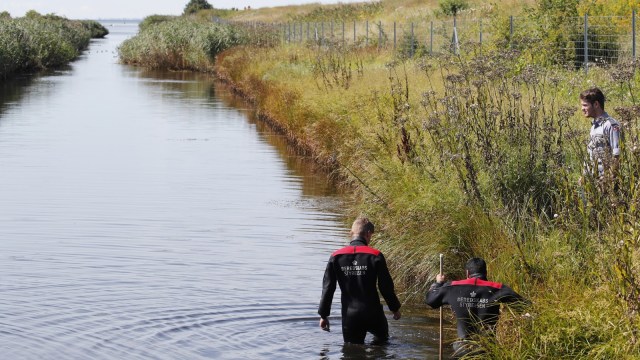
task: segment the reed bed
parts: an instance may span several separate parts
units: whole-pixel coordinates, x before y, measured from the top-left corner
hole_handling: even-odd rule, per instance
[[[478,51],[462,56],[448,54],[413,59],[393,58],[370,49],[291,46],[279,49],[233,48],[220,54],[215,71],[257,104],[260,113],[273,120],[291,137],[306,146],[324,162],[332,165],[353,196],[353,214],[363,213],[378,221],[382,232],[376,245],[384,250],[406,301],[421,301],[425,290],[437,271],[437,253],[445,253],[447,274],[459,278],[463,263],[472,255],[488,259],[491,278],[508,283],[533,301],[529,317],[507,312],[496,342],[484,345],[495,358],[633,358],[640,355],[637,336],[639,282],[637,242],[639,156],[637,89],[640,82],[633,63],[593,69],[588,75],[565,68],[522,64],[524,54],[516,50]],[[577,180],[582,176],[589,122],[578,114],[578,92],[597,84],[608,96],[607,110],[623,122],[625,141],[619,171],[602,179],[586,176],[581,187]]]
[[[77,57],[81,51],[87,47],[91,38],[104,36],[109,31],[97,22],[85,21],[75,21],[51,15],[41,16],[33,16],[13,19],[7,16],[0,18],[0,78],[5,77],[17,72],[39,70],[57,67],[64,65]]]
[[[243,43],[216,54],[213,71],[256,106],[260,115],[328,167],[340,184],[349,189],[352,215],[364,214],[375,220],[380,230],[375,245],[384,251],[405,302],[420,302],[438,269],[438,253],[445,253],[445,272],[452,278],[462,277],[462,265],[470,256],[481,256],[488,260],[491,279],[506,282],[533,302],[526,314],[506,310],[495,338],[482,343],[492,359],[577,358],[639,358],[638,325],[640,310],[640,264],[638,223],[640,219],[640,139],[638,93],[640,82],[636,63],[621,63],[604,67],[591,67],[588,73],[531,55],[536,53],[549,54],[548,43],[522,40],[513,48],[498,40],[490,46],[469,43],[464,54],[443,54],[407,56],[406,52],[381,51],[374,46],[318,43],[312,41],[275,47],[250,45]],[[578,113],[579,92],[596,84],[608,96],[606,110],[621,121],[625,138],[618,168],[601,178],[584,172],[589,122]]]
[[[221,51],[232,46],[237,45],[245,41],[242,32],[229,25],[206,22],[197,22],[182,18],[172,20],[162,21],[145,27],[134,37],[125,41],[119,48],[119,55],[122,63],[137,65],[152,68],[165,68],[175,70],[211,71],[214,57]]]

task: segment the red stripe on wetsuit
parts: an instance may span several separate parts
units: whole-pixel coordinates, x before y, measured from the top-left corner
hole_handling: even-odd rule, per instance
[[[377,256],[380,254],[380,251],[374,248],[372,248],[368,246],[347,246],[345,247],[340,249],[331,254],[333,256],[345,254],[353,254],[358,253],[371,254]]]
[[[497,289],[501,289],[502,287],[502,283],[488,281],[477,278],[468,278],[468,279],[456,281],[452,281],[451,284],[452,286],[461,285],[466,285],[483,286],[492,287]]]

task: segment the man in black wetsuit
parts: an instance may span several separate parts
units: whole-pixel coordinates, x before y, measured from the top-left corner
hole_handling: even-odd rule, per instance
[[[385,343],[388,339],[388,325],[378,293],[378,287],[389,308],[393,313],[393,318],[397,320],[401,317],[400,309],[401,305],[394,291],[394,285],[386,264],[383,254],[378,250],[368,246],[374,231],[374,226],[367,218],[359,218],[354,221],[351,231],[352,239],[349,245],[334,252],[328,261],[323,280],[323,288],[318,313],[321,317],[319,325],[324,330],[328,331],[330,326],[328,318],[337,281],[341,289],[342,319],[343,338],[346,343],[363,344],[368,331],[373,334],[375,343]]]
[[[457,319],[457,326],[458,340],[453,343],[454,351],[454,357],[473,354],[480,354],[481,350],[477,345],[470,341],[474,335],[492,335],[500,315],[500,303],[527,303],[522,297],[509,287],[501,283],[487,281],[487,270],[485,261],[480,258],[472,258],[466,264],[467,279],[445,283],[445,278],[443,274],[438,274],[435,282],[427,292],[426,301],[432,308],[437,308],[445,304],[450,305]]]

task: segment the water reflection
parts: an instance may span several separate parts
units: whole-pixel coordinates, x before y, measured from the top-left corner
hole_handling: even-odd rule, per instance
[[[235,99],[207,75],[169,72],[150,72],[117,64],[114,48],[136,28],[130,25],[127,31],[112,31],[107,39],[92,41],[89,51],[67,69],[56,73],[3,83],[0,128],[0,293],[1,357],[9,359],[310,359],[322,357],[336,360],[357,353],[343,347],[341,332],[324,333],[318,327],[317,310],[324,267],[330,253],[348,241],[338,194],[303,156],[290,150],[285,139],[254,119],[252,110]],[[430,358],[433,351],[433,323],[419,307],[414,313],[404,306],[402,321],[390,323],[391,343],[383,348],[365,347],[365,356],[411,359]],[[339,295],[333,306],[339,313]]]

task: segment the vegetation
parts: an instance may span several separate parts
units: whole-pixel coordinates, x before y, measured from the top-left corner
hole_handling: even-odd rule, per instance
[[[165,68],[179,70],[211,71],[214,57],[222,50],[238,44],[243,41],[241,32],[228,25],[206,22],[196,22],[180,18],[175,20],[160,22],[144,29],[136,36],[124,42],[119,49],[120,58],[123,63],[145,66],[151,68]]]
[[[452,277],[461,277],[462,264],[471,256],[481,256],[488,260],[491,279],[507,283],[533,301],[529,318],[506,310],[494,340],[483,343],[492,359],[550,358],[628,359],[640,357],[638,326],[640,310],[640,263],[638,225],[640,221],[640,157],[639,98],[640,80],[633,62],[591,68],[588,73],[574,70],[574,30],[564,26],[562,18],[584,15],[585,2],[574,0],[543,0],[522,9],[531,20],[523,30],[510,35],[507,14],[474,1],[461,13],[491,15],[490,29],[496,34],[490,42],[466,44],[458,56],[445,51],[431,55],[409,38],[396,51],[361,42],[347,45],[338,40],[296,42],[274,47],[273,42],[249,43],[247,36],[225,44],[224,51],[206,56],[208,64],[191,67],[215,73],[256,105],[260,115],[332,170],[337,181],[350,189],[353,214],[362,213],[376,220],[382,230],[376,245],[383,250],[407,302],[422,301],[424,292],[438,270],[437,253],[445,253],[445,271]],[[597,84],[609,98],[605,108],[622,122],[625,138],[618,170],[600,178],[583,173],[589,124],[577,111],[579,92]],[[374,4],[330,7],[316,12],[317,5],[300,7],[286,15],[291,19],[321,19],[339,9],[345,9],[344,19],[373,14],[385,16],[393,0]],[[433,17],[445,16],[434,1],[427,10],[404,0],[410,11],[398,11],[394,15],[427,12]],[[190,25],[181,21],[167,26],[191,27],[191,37],[208,28],[194,20]],[[175,41],[156,53],[159,60],[174,46],[185,42]],[[160,36],[147,38],[146,44],[166,42]],[[226,15],[234,20],[258,10]],[[606,2],[619,9],[622,0]],[[202,48],[182,46],[185,51]],[[149,28],[158,30],[164,23]]]
[[[75,21],[53,15],[41,15],[31,9],[23,18],[12,19],[9,15],[0,17],[0,79],[13,73],[23,71],[40,70],[57,67],[66,64],[77,57],[81,51],[87,47],[91,38],[104,36],[108,31],[99,23],[92,21]]]
[[[183,14],[184,15],[189,15],[197,12],[201,10],[205,10],[213,8],[211,4],[210,4],[205,0],[190,0],[185,7]]]

